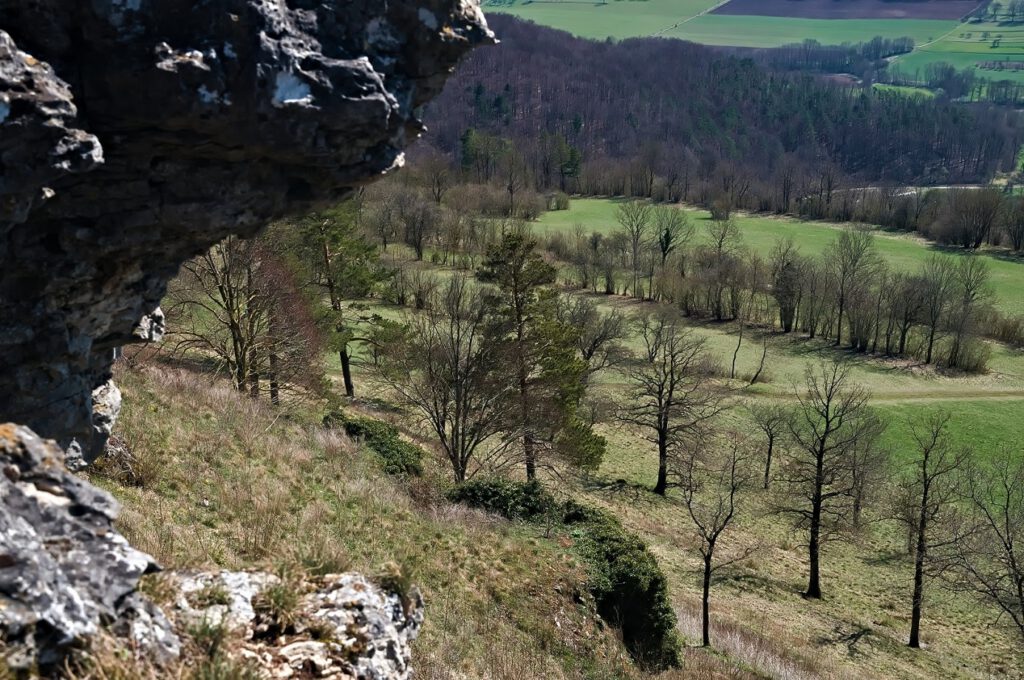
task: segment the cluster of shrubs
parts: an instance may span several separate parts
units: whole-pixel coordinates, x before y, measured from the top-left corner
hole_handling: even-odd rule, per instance
[[[575,541],[577,551],[587,565],[589,586],[602,618],[621,631],[623,641],[636,661],[646,669],[663,669],[678,666],[680,659],[680,642],[675,630],[676,617],[668,599],[667,582],[654,557],[640,539],[628,533],[614,516],[605,511],[570,501],[561,504],[537,482],[522,483],[500,479],[481,479],[462,483],[449,493],[449,500],[487,510],[519,521],[556,521],[564,525]]]
[[[337,412],[332,412],[323,418],[325,426],[341,426],[349,437],[362,441],[378,458],[385,474],[399,476],[420,476],[423,471],[422,461],[424,454],[422,448],[401,439],[397,428],[385,422],[365,417],[353,417]]]

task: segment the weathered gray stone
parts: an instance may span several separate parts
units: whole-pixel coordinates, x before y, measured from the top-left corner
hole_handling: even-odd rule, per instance
[[[283,584],[276,576],[262,573],[220,571],[179,574],[175,576],[180,594],[172,614],[179,623],[194,624],[199,621],[228,627],[243,636],[244,641],[233,653],[252,662],[269,678],[358,678],[362,680],[404,680],[410,677],[410,646],[423,622],[423,603],[417,591],[404,596],[388,590],[358,574],[350,573],[328,576],[311,583]],[[301,589],[296,610],[290,614],[294,621],[285,630],[275,630],[272,613],[263,609],[259,603],[262,592],[272,586]]]
[[[94,391],[109,380],[112,349],[127,343],[152,340],[161,327],[152,314],[180,263],[230,234],[251,235],[275,218],[333,200],[402,163],[402,149],[422,131],[415,110],[438,92],[458,58],[474,45],[492,39],[474,0],[273,0],[147,1],[0,0],[0,354],[0,418],[24,423],[68,447],[75,440],[85,463],[101,450],[107,427],[94,423]]]
[[[164,660],[178,654],[177,638],[160,612],[139,598],[135,591],[140,576],[157,568],[151,557],[132,548],[112,527],[120,506],[110,495],[68,472],[63,465],[63,451],[55,442],[42,440],[26,427],[0,424],[0,647],[3,662],[10,668],[20,672],[49,671],[61,665],[68,651],[103,628],[132,630],[136,641]]]

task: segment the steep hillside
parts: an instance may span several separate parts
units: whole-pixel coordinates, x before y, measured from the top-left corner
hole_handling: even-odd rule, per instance
[[[321,427],[313,410],[283,412],[244,397],[214,378],[153,362],[118,367],[126,405],[116,435],[118,453],[91,474],[91,480],[111,490],[125,505],[119,526],[133,544],[153,554],[165,567],[252,569],[309,576],[355,569],[421,588],[426,604],[425,624],[414,646],[413,665],[417,678],[640,678],[612,630],[599,619],[571,538],[535,525],[521,525],[445,501],[438,464],[427,455],[422,478],[388,478],[373,454],[340,431]],[[701,655],[686,660],[686,677],[725,677],[714,658]]]

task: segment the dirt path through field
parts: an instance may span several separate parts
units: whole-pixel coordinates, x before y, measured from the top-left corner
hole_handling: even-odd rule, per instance
[[[702,11],[694,15],[682,19],[676,23],[666,27],[650,35],[650,37],[657,37],[680,26],[710,13],[727,4],[731,0],[723,0],[717,4]]]

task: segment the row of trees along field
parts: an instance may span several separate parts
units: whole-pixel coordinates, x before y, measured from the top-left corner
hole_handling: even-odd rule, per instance
[[[910,645],[919,646],[924,587],[932,577],[979,595],[1024,630],[1020,544],[1024,527],[1024,464],[1009,452],[991,465],[951,446],[946,417],[922,421],[914,427],[915,450],[893,453],[881,445],[886,423],[841,360],[812,365],[792,401],[743,400],[742,383],[685,323],[683,313],[739,319],[738,343],[752,323],[823,334],[862,350],[927,352],[941,335],[945,362],[961,367],[972,352],[974,325],[985,304],[985,271],[980,259],[934,257],[916,274],[889,273],[879,261],[870,233],[846,230],[819,262],[802,256],[791,242],[779,242],[768,262],[744,253],[735,225],[725,219],[712,222],[706,241],[698,245],[683,212],[640,202],[624,203],[619,214],[622,230],[609,239],[577,233],[573,242],[553,243],[545,256],[522,223],[491,220],[478,232],[463,223],[456,240],[435,231],[420,244],[417,223],[397,216],[387,188],[271,229],[251,242],[231,239],[191,262],[171,288],[169,312],[173,347],[212,369],[224,371],[242,392],[280,404],[283,396],[320,402],[331,394],[322,359],[326,350],[338,352],[341,367],[351,366],[350,344],[364,345],[367,364],[395,401],[421,418],[458,483],[483,475],[523,475],[526,479],[571,484],[571,470],[595,471],[606,454],[607,441],[593,430],[599,421],[648,442],[658,465],[652,491],[672,497],[692,525],[702,565],[704,643],[709,644],[709,604],[713,573],[750,554],[721,553],[719,540],[745,518],[742,507],[760,498],[807,535],[808,598],[822,597],[822,545],[869,528],[865,517],[904,525],[914,568]],[[447,242],[456,271],[441,277],[410,262],[426,282],[396,321],[369,313],[358,300],[393,296],[402,273],[381,263],[374,241],[404,240],[413,258],[428,251],[440,263],[440,245]],[[649,300],[637,317],[602,310],[587,296],[560,292],[552,257],[562,249],[580,284],[590,289],[601,276],[612,291]],[[601,372],[615,372],[627,387],[615,406],[600,408],[590,394]],[[753,426],[746,432],[733,431],[721,415],[743,408]],[[610,253],[620,276],[608,275],[601,253]],[[381,238],[381,220],[390,213],[393,229]],[[342,383],[353,394],[353,376],[345,367]],[[427,191],[416,199],[443,211]]]
[[[672,304],[686,316],[739,323],[736,353],[740,351],[746,326],[756,326],[826,338],[858,352],[910,358],[968,371],[984,371],[989,349],[979,338],[985,334],[1020,344],[1019,319],[1005,319],[992,308],[988,266],[983,258],[932,254],[917,271],[897,271],[886,265],[877,248],[872,232],[854,227],[839,232],[835,240],[820,257],[803,255],[793,239],[779,239],[766,259],[745,249],[738,224],[727,218],[710,221],[702,234],[678,208],[634,201],[621,204],[618,210],[619,229],[609,235],[588,232],[580,226],[570,235],[556,233],[547,238],[547,249],[570,265],[568,277],[579,288]],[[760,370],[750,378],[754,383],[760,378]]]
[[[1017,107],[1024,99],[1024,83],[1001,77],[1001,71],[1024,68],[1020,62],[998,60],[978,62],[982,69],[962,68],[944,61],[936,61],[919,68],[907,69],[890,58],[913,51],[915,42],[909,38],[888,39],[877,37],[864,43],[833,45],[824,45],[813,39],[794,44],[765,49],[743,48],[723,48],[725,52],[749,59],[761,67],[777,72],[814,74],[826,80],[841,82],[852,88],[869,88],[875,83],[928,88],[933,96],[943,101],[955,100],[966,103],[985,103]],[[895,97],[905,96],[899,93],[891,93]]]
[[[788,212],[813,190],[881,183],[908,185],[985,182],[996,172],[1014,169],[1021,136],[1019,115],[1014,110],[986,105],[964,105],[826,83],[813,77],[770,72],[749,59],[726,56],[705,47],[673,40],[647,39],[598,44],[506,17],[494,17],[503,44],[473,53],[426,113],[428,140],[473,181],[503,188],[511,184],[543,194],[555,191],[593,195],[627,195],[708,204],[725,196],[733,207]]]

